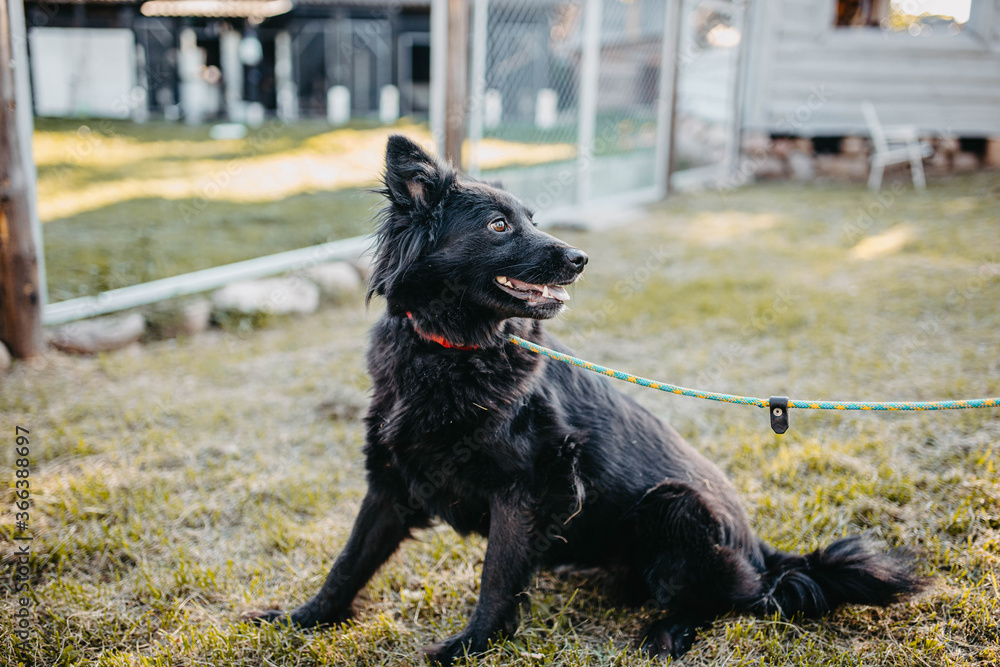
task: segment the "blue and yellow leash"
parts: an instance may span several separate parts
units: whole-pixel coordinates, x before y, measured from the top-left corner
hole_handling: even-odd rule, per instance
[[[839,401],[792,400],[782,396],[773,396],[767,399],[691,389],[622,372],[544,347],[514,335],[509,335],[509,341],[518,346],[549,358],[634,384],[680,395],[716,401],[767,408],[770,414],[771,425],[776,433],[784,433],[788,427],[788,409],[843,410],[924,411],[931,410],[948,410],[995,407],[1000,406],[1000,397],[959,400],[935,401],[869,402]]]

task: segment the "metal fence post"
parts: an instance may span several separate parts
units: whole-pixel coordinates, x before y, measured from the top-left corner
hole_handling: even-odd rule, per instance
[[[673,144],[677,91],[678,55],[682,0],[668,0],[665,10],[659,78],[657,108],[657,127],[655,148],[654,183],[664,196],[670,192],[670,178],[673,171]]]
[[[577,203],[585,203],[590,197],[590,174],[594,157],[593,152],[596,128],[597,100],[599,77],[599,61],[601,41],[601,29],[603,5],[602,0],[586,0],[581,61],[577,156]]]
[[[750,34],[750,12],[755,10],[749,3],[743,4],[733,2],[734,10],[740,13],[739,23],[740,40],[736,57],[732,104],[731,108],[732,122],[727,138],[725,173],[727,178],[734,179],[738,176],[742,140],[745,87],[748,74],[746,67],[748,61]]]
[[[443,158],[445,154],[446,108],[446,83],[448,68],[448,20],[449,4],[448,0],[431,0],[431,46],[430,50],[431,68],[429,111],[430,127],[438,156]]]
[[[469,34],[468,16],[469,8],[465,0],[449,0],[448,27],[448,57],[445,122],[445,158],[459,170],[463,165],[462,153],[463,143],[466,137],[466,110],[468,103],[468,78]]]
[[[479,150],[483,138],[484,120],[484,106],[488,29],[488,0],[474,0],[473,11],[473,22],[471,52],[471,75],[469,105],[468,104],[469,140],[468,170],[471,175],[478,176],[482,173]]]

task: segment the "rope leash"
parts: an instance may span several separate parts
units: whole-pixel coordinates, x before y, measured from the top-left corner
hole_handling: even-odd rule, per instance
[[[722,402],[756,406],[769,409],[772,430],[780,434],[788,430],[788,412],[789,408],[823,410],[862,410],[907,411],[948,410],[995,407],[1000,406],[1000,397],[959,400],[935,401],[872,402],[792,400],[782,396],[773,396],[767,399],[691,389],[626,373],[577,358],[536,344],[511,334],[508,341],[518,346],[549,358],[634,384],[674,394]]]

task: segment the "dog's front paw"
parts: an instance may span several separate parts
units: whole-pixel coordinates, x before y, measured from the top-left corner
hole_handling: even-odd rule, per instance
[[[432,645],[423,648],[423,652],[431,663],[442,665],[446,667],[450,665],[457,659],[469,654],[479,653],[485,650],[485,646],[480,647],[470,638],[463,634],[459,634]]]
[[[276,609],[246,612],[240,616],[243,619],[259,625],[267,623],[275,624],[292,625],[303,629],[340,624],[347,620],[350,616],[350,612],[336,613],[312,602],[308,602],[292,612],[287,612]]]
[[[667,617],[654,622],[639,637],[637,643],[640,649],[647,653],[651,657],[664,659],[669,658],[679,658],[689,651],[695,640],[697,633],[697,624],[681,618]]]
[[[289,616],[287,612],[279,609],[270,609],[268,610],[251,610],[240,614],[240,619],[257,625],[261,625],[269,623],[274,623],[285,624],[289,623]]]

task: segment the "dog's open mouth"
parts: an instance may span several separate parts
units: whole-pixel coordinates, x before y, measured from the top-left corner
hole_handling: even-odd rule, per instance
[[[495,281],[503,290],[515,297],[525,301],[532,305],[539,305],[564,302],[570,300],[570,295],[561,285],[541,285],[528,283],[504,276],[496,276]]]

